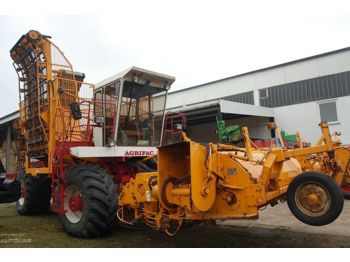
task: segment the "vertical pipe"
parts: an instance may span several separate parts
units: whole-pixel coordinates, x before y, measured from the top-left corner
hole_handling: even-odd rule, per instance
[[[122,79],[117,82],[118,83],[119,81],[119,87],[118,102],[116,110],[117,115],[115,116],[116,118],[115,124],[114,137],[115,142],[117,145],[118,133],[118,129],[120,117],[121,111],[120,113],[122,106],[122,97],[124,85],[124,79]]]
[[[303,148],[302,138],[299,132],[296,132],[296,135],[299,148]]]
[[[326,122],[321,122],[320,125],[322,132],[322,136],[324,140],[324,143],[329,151],[333,150],[333,143],[331,137],[330,131],[329,130],[328,123]]]
[[[248,159],[251,160],[253,159],[252,151],[248,129],[247,127],[243,127],[242,130],[243,135],[245,144],[246,151]]]
[[[161,145],[163,139],[164,125],[165,124],[164,121],[166,111],[166,107],[168,92],[168,90],[166,90],[165,97],[163,112],[162,117],[162,123],[161,132],[160,136],[159,145]]]
[[[277,136],[277,140],[278,139],[280,144],[282,148],[285,148],[284,142],[282,137],[281,132],[279,127],[278,126],[275,130]]]

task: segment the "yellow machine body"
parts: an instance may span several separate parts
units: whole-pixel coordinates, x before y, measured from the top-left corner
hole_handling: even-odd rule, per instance
[[[14,66],[19,78],[20,110],[20,119],[18,129],[20,143],[18,152],[22,157],[17,161],[19,169],[24,169],[26,174],[34,176],[39,175],[50,175],[53,171],[53,162],[54,150],[63,143],[72,142],[88,141],[90,135],[87,129],[87,125],[83,125],[77,120],[72,117],[70,105],[85,100],[82,96],[93,91],[94,85],[81,82],[86,75],[74,71],[72,66],[61,50],[55,44],[50,41],[50,37],[40,34],[38,31],[32,30],[22,36],[10,52],[11,57],[14,62]],[[81,114],[84,116],[90,113],[91,109],[81,107]]]
[[[313,147],[288,150],[281,148],[271,148],[265,151],[252,149],[247,128],[243,128],[243,135],[245,139],[245,148],[239,148],[232,146],[220,144],[210,144],[206,146],[193,142],[184,135],[184,142],[160,147],[158,154],[158,171],[150,173],[140,173],[129,183],[123,186],[119,198],[119,206],[118,217],[122,222],[130,223],[130,212],[125,216],[126,210],[133,211],[133,220],[140,220],[158,230],[163,230],[170,235],[174,234],[180,227],[184,221],[196,220],[200,221],[213,220],[258,218],[260,208],[268,204],[276,204],[278,200],[284,201],[288,187],[293,179],[305,170],[304,165],[299,162],[303,157],[332,151],[336,157],[332,160],[337,162],[336,182],[340,184],[343,180],[350,157],[348,148],[342,147],[334,147],[330,137],[327,123],[321,123],[322,142]]]
[[[314,154],[298,156],[296,158],[300,164],[303,171],[315,171],[325,173],[331,176],[335,180],[338,185],[343,186],[350,186],[350,147],[342,145],[335,134],[335,138],[328,143],[332,143],[332,147],[325,150]],[[322,145],[324,136],[322,136],[316,144],[315,147],[325,147]],[[301,146],[299,147],[302,149],[308,149]],[[298,143],[301,145],[303,143]]]

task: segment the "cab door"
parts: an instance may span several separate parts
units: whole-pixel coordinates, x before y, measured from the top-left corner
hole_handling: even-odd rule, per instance
[[[99,89],[94,93],[94,121],[96,125],[94,128],[94,142],[95,146],[106,146],[111,145],[112,139],[114,142],[114,136],[116,125],[117,110],[119,101],[120,81],[110,84]]]

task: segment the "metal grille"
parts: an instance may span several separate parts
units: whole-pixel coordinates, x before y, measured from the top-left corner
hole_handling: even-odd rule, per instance
[[[21,114],[21,118],[26,129],[26,143],[28,155],[33,157],[42,158],[47,156],[47,139],[48,125],[41,120],[40,114],[48,108],[48,100],[46,74],[47,70],[46,57],[38,45],[39,40],[28,38],[24,35],[17,44],[11,51],[11,55],[14,60],[14,65],[19,77],[20,93],[20,100]]]
[[[289,105],[309,102],[326,99],[350,95],[350,71],[329,75],[316,78],[309,79],[266,88],[268,90],[266,98],[260,98],[260,105],[267,107],[277,107]]]
[[[19,80],[20,102],[20,124],[25,140],[27,154],[29,158],[36,158],[47,164],[50,151],[54,149],[47,146],[50,145],[60,145],[66,142],[77,142],[90,143],[92,139],[91,136],[91,122],[92,107],[91,96],[93,92],[93,85],[82,83],[85,75],[81,73],[75,72],[69,62],[61,51],[53,43],[49,41],[49,37],[41,35],[39,32],[31,31],[27,34],[22,36],[15,46],[10,51]],[[79,102],[81,115],[76,118],[72,116],[72,106]],[[52,128],[50,132],[54,132],[54,138],[49,141],[49,123]],[[90,95],[88,100],[81,97],[84,95]],[[48,105],[51,99],[52,106]]]
[[[253,91],[249,91],[251,92],[247,92],[234,95],[223,97],[222,100],[230,101],[235,102],[241,103],[254,105],[254,98]]]

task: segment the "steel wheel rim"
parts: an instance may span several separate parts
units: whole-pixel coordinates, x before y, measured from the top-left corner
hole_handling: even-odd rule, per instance
[[[80,192],[79,188],[73,185],[68,185],[70,186],[66,187],[64,194],[65,195],[64,204],[65,211],[65,216],[70,223],[74,223],[75,224],[81,221],[81,220],[83,216],[83,211],[73,211],[70,207],[70,206],[69,202],[71,197],[76,196],[82,196]]]
[[[324,186],[319,183],[315,182],[307,182],[300,185],[297,189],[295,195],[295,201],[298,208],[302,213],[311,217],[319,217],[323,215],[330,209],[331,203],[331,197],[329,192]]]

